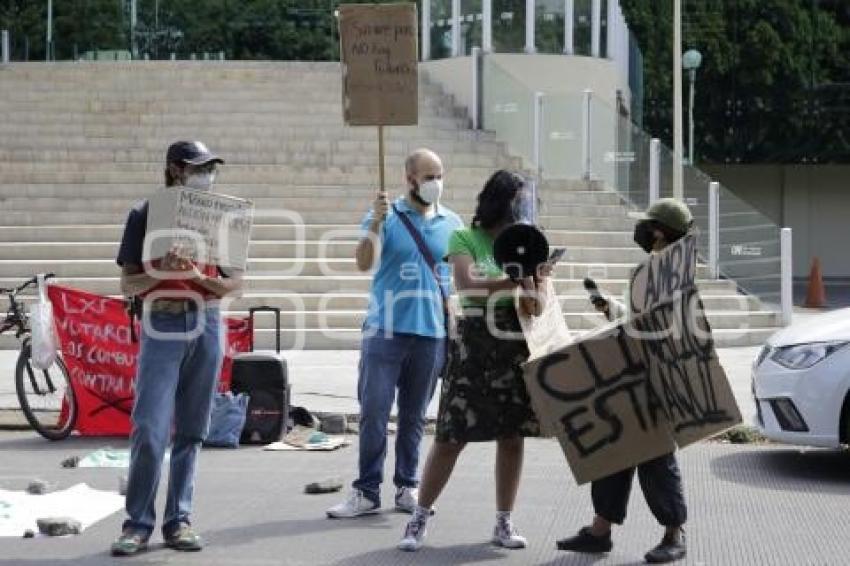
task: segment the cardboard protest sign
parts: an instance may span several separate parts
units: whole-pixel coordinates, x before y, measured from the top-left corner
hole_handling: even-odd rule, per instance
[[[76,430],[83,436],[128,435],[131,429],[130,415],[133,405],[136,371],[140,344],[131,340],[130,321],[122,300],[57,285],[48,285],[48,296],[53,306],[57,336],[61,345],[62,358],[68,369],[78,408]],[[234,354],[250,350],[252,327],[248,318],[225,317],[223,321],[227,334],[227,343],[219,381],[219,391],[230,391],[232,360]]]
[[[572,340],[551,278],[546,278],[544,285],[540,292],[540,299],[544,301],[542,314],[536,317],[530,316],[519,316],[520,324],[530,352],[530,359],[535,359],[551,353],[567,344]]]
[[[632,271],[630,288],[631,304],[631,313],[643,313],[658,305],[676,300],[683,291],[695,287],[696,273],[696,238],[692,233],[665,248],[663,252],[650,254],[649,258],[640,264]]]
[[[695,257],[692,237],[688,237],[652,256],[634,271],[632,301],[640,311],[624,322],[608,325],[575,343],[525,365],[525,381],[539,419],[558,439],[578,483],[595,480],[662,455],[740,423],[741,417],[725,373],[719,363],[702,303],[694,285]]]
[[[652,387],[663,401],[666,411],[668,424],[678,446],[682,447],[719,433],[741,422],[742,418],[724,370],[720,364],[702,302],[694,287],[684,291],[680,299],[654,307],[647,313],[631,320],[631,333],[642,349]]]
[[[416,3],[398,3],[394,4],[344,4],[339,7],[339,18],[342,66],[343,70],[343,108],[345,123],[353,126],[374,125],[415,125],[418,121],[418,36]]]
[[[163,258],[174,245],[179,246],[185,255],[198,263],[244,270],[247,262],[247,253],[253,220],[253,205],[250,201],[229,196],[186,188],[169,187],[159,190],[149,201],[149,207],[143,260],[146,262]]]

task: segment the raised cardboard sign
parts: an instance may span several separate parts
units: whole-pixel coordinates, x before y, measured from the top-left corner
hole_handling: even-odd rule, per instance
[[[676,300],[682,292],[695,287],[696,271],[696,237],[692,234],[688,234],[659,253],[650,254],[649,258],[640,264],[632,271],[630,288],[631,292],[631,313],[643,313],[657,305]]]
[[[169,187],[160,190],[150,199],[143,261],[162,259],[175,246],[180,247],[183,254],[199,263],[243,270],[245,269],[253,219],[254,206],[250,201],[225,195],[185,188]]]
[[[343,80],[343,111],[346,124],[354,126],[371,125],[415,125],[418,121],[418,39],[416,3],[397,3],[393,4],[344,4],[339,6],[339,18]]]
[[[556,352],[529,362],[525,368],[525,381],[536,412],[545,430],[551,430],[558,439],[578,484],[599,479],[718,433],[741,422],[741,416],[724,371],[719,362],[701,301],[689,274],[695,272],[695,253],[683,260],[694,241],[689,237],[652,256],[634,271],[632,302],[642,310],[626,321],[609,325]],[[640,276],[658,273],[659,265],[665,277],[645,277],[646,284],[641,282]],[[654,284],[657,291],[648,291]]]

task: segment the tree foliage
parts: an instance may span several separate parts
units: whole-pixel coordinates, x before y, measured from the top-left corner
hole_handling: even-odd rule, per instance
[[[694,47],[703,54],[703,63],[697,74],[696,105],[697,161],[741,163],[764,162],[850,162],[850,3],[840,0],[683,0],[683,51]],[[645,93],[646,97],[645,127],[668,143],[672,143],[672,1],[648,2],[642,0],[622,0],[623,9],[644,54]],[[687,75],[684,94],[687,98]]]

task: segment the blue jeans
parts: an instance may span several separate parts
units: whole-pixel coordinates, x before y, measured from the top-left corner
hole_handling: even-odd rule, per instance
[[[174,532],[181,522],[189,523],[192,501],[196,460],[208,429],[213,397],[216,390],[223,354],[222,343],[223,335],[219,311],[216,307],[183,314],[150,313],[150,326],[154,331],[174,333],[173,337],[154,337],[143,327],[135,388],[135,400],[132,415],[131,452],[130,466],[125,504],[128,518],[123,527],[151,535],[155,524],[155,503],[164,454],[173,432],[167,500],[162,530],[166,537]],[[204,317],[205,325],[203,333],[193,339],[184,335],[196,327],[200,317]]]
[[[380,331],[363,338],[359,368],[358,395],[360,406],[359,454],[359,477],[352,485],[367,497],[380,506],[380,485],[383,480],[383,470],[387,447],[387,427],[392,406],[398,389],[398,420],[395,449],[396,457],[394,484],[398,487],[417,487],[418,480],[419,449],[424,430],[425,412],[434,393],[438,376],[444,362],[445,340],[408,334],[395,334],[389,338]]]

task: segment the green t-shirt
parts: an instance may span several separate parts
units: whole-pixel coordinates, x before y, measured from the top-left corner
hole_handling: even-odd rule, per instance
[[[504,277],[504,273],[497,264],[493,256],[493,239],[482,229],[473,227],[456,230],[449,239],[447,257],[462,255],[470,256],[474,263],[474,273],[476,277],[483,277],[497,279]],[[469,297],[461,294],[461,304],[465,307],[470,306],[479,307],[487,303],[487,297]],[[497,300],[496,306],[512,306],[514,302],[512,296],[506,296]]]

